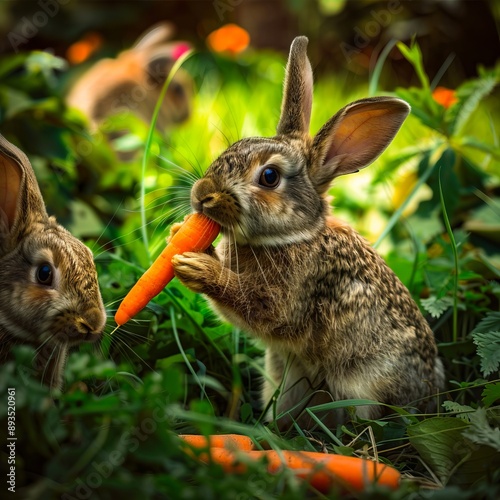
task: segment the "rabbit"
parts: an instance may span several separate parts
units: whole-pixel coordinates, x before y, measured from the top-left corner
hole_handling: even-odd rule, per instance
[[[92,130],[96,130],[110,115],[125,111],[129,111],[137,115],[146,122],[150,121],[164,82],[180,51],[187,50],[188,46],[185,42],[167,42],[174,33],[174,25],[162,21],[143,34],[132,48],[121,53],[114,59],[109,58],[100,60],[79,78],[69,92],[66,98],[67,104],[82,111],[88,118]],[[157,120],[157,130],[163,130],[170,125],[182,122],[190,116],[192,99],[194,92],[193,82],[186,72],[179,70],[171,81]]]
[[[9,360],[12,345],[27,344],[36,348],[33,370],[44,383],[53,389],[62,389],[62,375],[69,348],[83,342],[95,342],[100,339],[106,320],[106,314],[98,284],[96,271],[91,250],[56,222],[55,218],[49,217],[32,167],[26,155],[0,135],[0,363]]]
[[[390,143],[411,110],[407,103],[395,97],[373,97],[352,102],[339,111],[311,138],[308,133],[312,104],[313,75],[307,55],[307,37],[296,37],[292,43],[286,69],[282,105],[276,136],[268,138],[253,137],[240,140],[232,145],[215,160],[191,188],[191,204],[194,211],[204,214],[220,224],[222,237],[219,244],[203,253],[184,253],[173,258],[176,277],[191,290],[204,294],[220,316],[263,342],[265,346],[265,374],[261,397],[268,410],[268,418],[284,429],[295,421],[306,429],[315,424],[304,409],[323,403],[348,399],[369,399],[383,404],[366,404],[357,408],[357,416],[376,420],[385,414],[383,405],[414,405],[421,410],[433,407],[435,395],[443,385],[443,367],[432,331],[406,288],[368,242],[349,226],[331,215],[327,193],[333,178],[356,172],[372,163]],[[346,411],[321,412],[324,424],[332,427],[347,420]]]

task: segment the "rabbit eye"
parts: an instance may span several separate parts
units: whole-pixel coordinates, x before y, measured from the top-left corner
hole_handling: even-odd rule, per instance
[[[181,84],[180,84],[176,82],[172,82],[171,85],[171,90],[173,94],[177,97],[183,97],[184,95],[184,90]]]
[[[259,183],[261,185],[268,188],[273,188],[277,187],[280,181],[280,175],[277,169],[272,167],[265,167],[260,174]]]
[[[39,284],[47,286],[51,286],[53,279],[53,271],[51,265],[45,263],[40,265],[37,269],[36,274],[36,278]]]

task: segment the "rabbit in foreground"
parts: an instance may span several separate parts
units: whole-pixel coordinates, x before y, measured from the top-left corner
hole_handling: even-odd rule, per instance
[[[91,251],[47,214],[42,196],[28,158],[17,148],[0,135],[0,362],[7,361],[12,345],[27,344],[37,349],[32,367],[42,381],[53,388],[60,388],[62,384],[62,374],[69,348],[84,341],[94,342],[100,338],[106,319],[106,315],[98,285],[97,276]]]
[[[203,213],[221,224],[223,237],[218,247],[203,254],[187,253],[175,257],[173,261],[177,277],[192,290],[206,294],[215,308],[224,318],[263,341],[267,347],[265,358],[264,405],[276,398],[275,415],[287,414],[277,422],[283,426],[298,418],[301,426],[311,426],[303,409],[320,403],[344,399],[368,399],[395,405],[415,404],[419,409],[432,408],[428,401],[443,385],[443,369],[432,332],[408,291],[382,259],[361,236],[346,224],[332,217],[326,196],[331,182],[337,176],[355,172],[373,162],[391,142],[410,110],[405,101],[390,97],[367,98],[348,104],[328,121],[312,139],[308,133],[312,101],[312,71],[306,52],[308,38],[298,37],[293,41],[287,66],[281,114],[275,138],[245,138],[230,146],[194,185],[191,192],[191,203],[195,211]],[[366,405],[358,409],[358,416],[377,419],[384,413],[381,405]],[[343,419],[344,415],[327,412],[324,422],[332,426]]]
[[[79,109],[89,118],[93,130],[108,117],[119,112],[128,111],[134,113],[148,123],[151,119],[164,82],[177,57],[178,50],[187,47],[183,42],[168,42],[174,32],[173,24],[162,22],[143,34],[134,47],[121,53],[116,59],[109,58],[100,60],[78,79],[70,91],[66,100],[69,105]],[[193,91],[193,82],[186,72],[179,70],[171,82],[158,116],[157,125],[159,131],[172,124],[181,122],[189,118]]]

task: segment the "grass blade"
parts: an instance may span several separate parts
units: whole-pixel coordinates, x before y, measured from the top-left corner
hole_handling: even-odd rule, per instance
[[[207,393],[206,394],[205,386],[200,379],[194,370],[181,344],[178,332],[176,325],[175,316],[175,312],[172,306],[170,309],[170,316],[171,318],[173,335],[174,337],[180,353],[188,369],[200,388],[204,397],[206,398],[210,405],[213,411],[214,410],[213,406]]]
[[[148,258],[149,263],[152,263],[151,256],[149,250],[149,243],[147,233],[145,198],[145,185],[146,169],[149,159],[152,140],[158,116],[167,90],[175,74],[182,65],[194,52],[191,50],[186,52],[181,56],[177,60],[172,67],[164,83],[157,101],[154,110],[145,144],[144,154],[142,160],[140,195],[141,230],[146,254]]]
[[[390,232],[401,217],[406,208],[420,188],[427,180],[435,168],[435,164],[429,164],[431,151],[426,151],[420,163],[425,169],[424,173],[419,178],[411,192],[406,199],[396,211],[392,215],[383,231],[372,247],[377,248],[380,244]]]
[[[454,264],[453,289],[453,309],[452,330],[453,342],[457,342],[458,334],[458,287],[459,265],[457,247],[453,232],[451,227],[446,209],[442,187],[441,178],[441,171],[443,164],[454,161],[454,154],[452,150],[448,149],[443,154],[439,162],[438,181],[440,200],[444,223],[449,237],[453,254]]]
[[[374,96],[377,91],[378,83],[383,66],[390,52],[397,43],[397,39],[391,39],[384,48],[381,53],[379,58],[376,63],[370,80],[368,94],[370,96]]]

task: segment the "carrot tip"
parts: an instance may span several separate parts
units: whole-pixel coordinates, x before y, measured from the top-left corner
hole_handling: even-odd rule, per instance
[[[220,230],[220,225],[202,214],[193,213],[182,225],[166,247],[131,289],[120,305],[115,315],[115,321],[119,327],[127,322],[147,305],[150,300],[160,293],[175,275],[172,259],[175,255],[189,251],[199,252],[207,249],[217,236]]]
[[[117,326],[113,332],[119,327],[128,322],[131,318],[129,315],[122,310],[119,309],[116,313],[114,317],[115,322]]]

